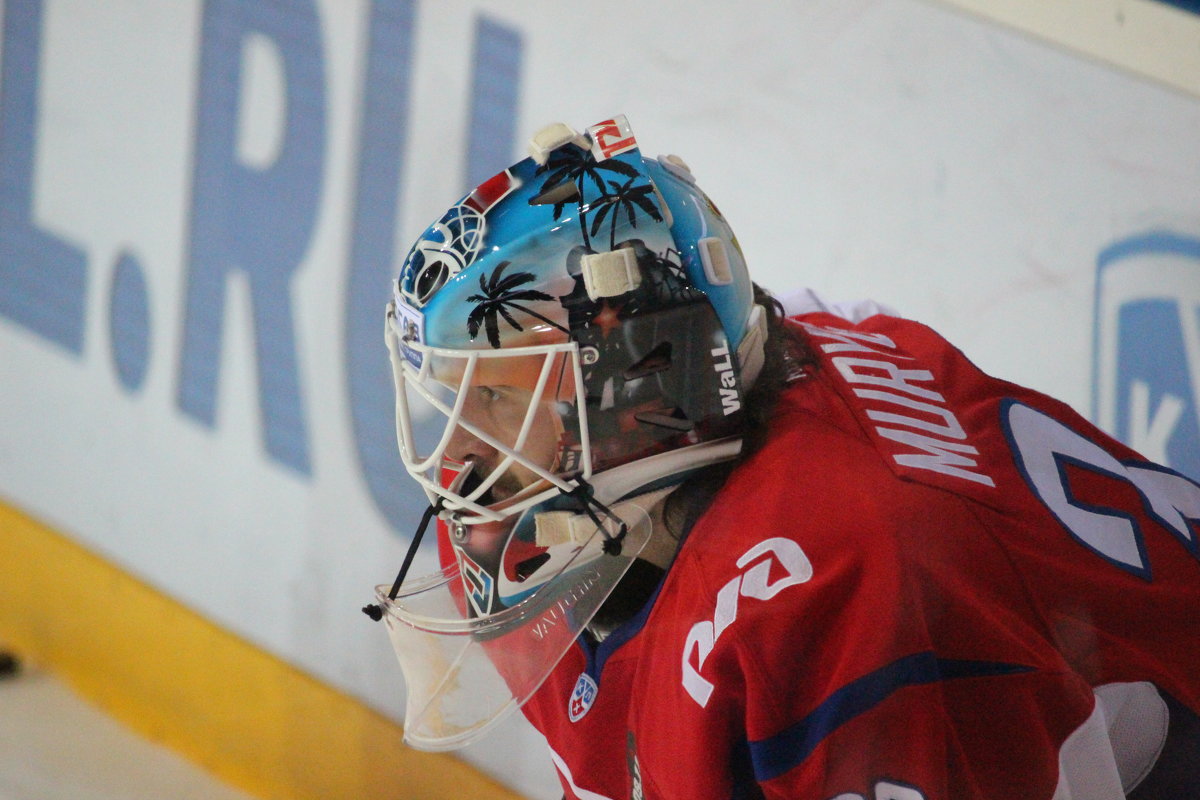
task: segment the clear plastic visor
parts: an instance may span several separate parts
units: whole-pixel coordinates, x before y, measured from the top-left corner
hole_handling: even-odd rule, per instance
[[[394,314],[389,313],[386,334],[395,379],[397,439],[403,464],[433,503],[440,497],[446,510],[466,512],[461,521],[466,524],[500,520],[572,487],[571,477],[590,477],[591,458],[585,418],[576,411],[583,407],[583,385],[577,345],[572,342],[490,350],[462,350],[430,347],[401,337]]]
[[[388,586],[379,586],[376,592],[393,646],[405,677],[408,691],[405,720],[405,741],[424,750],[451,750],[474,742],[505,716],[522,705],[539,688],[612,591],[649,540],[652,528],[648,514],[635,500],[613,506],[613,513],[627,525],[618,555],[602,552],[605,535],[598,527],[557,575],[521,603],[485,617],[471,619],[465,612],[460,565],[452,565],[424,579],[408,582],[393,601],[388,598]],[[611,518],[604,522],[609,536],[617,534],[619,523]]]

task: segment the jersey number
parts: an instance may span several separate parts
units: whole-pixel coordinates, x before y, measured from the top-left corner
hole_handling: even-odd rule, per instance
[[[925,800],[925,795],[914,787],[897,784],[887,781],[879,781],[874,785],[873,800]],[[853,793],[845,793],[836,796],[830,800],[869,800],[864,795]]]
[[[1119,567],[1146,580],[1152,579],[1139,517],[1147,516],[1167,528],[1194,556],[1198,558],[1197,540],[1190,524],[1200,520],[1200,486],[1177,473],[1149,462],[1122,462],[1093,442],[1044,413],[1011,399],[1001,413],[1018,467],[1032,491],[1079,543]],[[1122,503],[1115,493],[1099,501],[1094,495],[1082,500],[1072,490],[1071,473],[1122,482],[1136,489],[1142,509],[1135,508],[1128,500]]]

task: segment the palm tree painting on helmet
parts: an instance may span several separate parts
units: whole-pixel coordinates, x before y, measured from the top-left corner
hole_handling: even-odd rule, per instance
[[[544,292],[534,289],[520,289],[516,288],[536,280],[535,274],[527,272],[517,272],[504,276],[505,269],[512,264],[503,260],[489,276],[479,275],[480,294],[473,294],[467,299],[478,303],[470,312],[467,321],[467,329],[471,338],[475,339],[482,323],[485,329],[488,341],[494,349],[501,346],[497,316],[501,317],[518,332],[525,329],[512,315],[513,310],[533,317],[556,329],[569,333],[567,329],[536,311],[520,303],[532,301],[553,301],[552,297]]]
[[[615,173],[627,177],[629,185],[639,177],[639,171],[630,164],[613,158],[598,162],[591,152],[573,144],[569,144],[554,151],[546,162],[537,168],[536,175],[546,175],[538,194],[530,200],[530,204],[539,205],[553,203],[553,218],[558,220],[569,203],[574,201],[579,211],[578,220],[583,245],[591,249],[591,237],[596,233],[596,229],[588,230],[586,209],[582,203],[585,194],[592,195],[591,186],[600,194],[595,203],[603,202],[600,198],[610,197],[603,172]],[[642,207],[656,219],[661,220],[656,209],[651,205]],[[631,225],[636,224],[631,217]]]
[[[656,183],[677,180],[633,149],[602,159],[584,142],[568,142],[552,150],[542,164],[527,158],[490,180],[482,202],[479,189],[454,207],[420,240],[402,269],[398,286],[420,286],[420,296],[398,290],[397,297],[422,312],[424,344],[458,350],[503,350],[555,343],[573,343],[578,350],[586,409],[572,402],[573,375],[560,363],[549,400],[563,421],[564,435],[553,463],[562,471],[577,470],[583,457],[580,416],[585,413],[592,471],[712,438],[734,422],[713,391],[696,391],[696,367],[711,364],[710,352],[726,345],[723,329],[705,294],[689,276],[671,231],[671,213]],[[603,289],[589,284],[597,272],[588,260],[614,253],[624,255],[625,282]],[[539,371],[530,367],[503,370],[531,381]],[[499,364],[490,373],[476,372],[473,383],[496,380]],[[702,205],[715,212],[705,196]]]
[[[634,186],[635,175],[622,184],[615,181],[609,181],[610,192],[599,198],[594,205],[596,213],[592,223],[590,233],[594,238],[609,212],[612,211],[609,228],[609,250],[617,248],[616,235],[618,227],[618,212],[623,209],[631,227],[636,227],[636,212],[640,209],[656,221],[662,222],[662,217],[649,198],[653,191],[653,187],[649,185]]]

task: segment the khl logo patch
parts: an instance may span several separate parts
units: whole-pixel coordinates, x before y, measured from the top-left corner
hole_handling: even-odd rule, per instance
[[[1148,458],[1200,481],[1200,238],[1156,230],[1113,243],[1098,255],[1094,325],[1093,384],[1093,419],[1101,427]]]
[[[568,706],[569,718],[572,723],[576,722],[580,719],[590,710],[597,696],[598,688],[594,680],[585,672],[580,675],[571,695]]]

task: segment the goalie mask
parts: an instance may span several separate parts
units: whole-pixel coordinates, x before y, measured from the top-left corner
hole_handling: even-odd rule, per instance
[[[527,158],[478,187],[429,228],[407,254],[388,309],[386,335],[396,383],[398,441],[404,466],[431,499],[425,522],[437,517],[440,571],[425,579],[404,581],[418,537],[394,586],[380,588],[371,615],[384,618],[408,682],[405,740],[426,750],[463,747],[531,696],[596,612],[649,539],[651,503],[692,470],[734,457],[739,451],[743,393],[761,366],[765,327],[739,247],[727,223],[678,157],[644,158],[623,116],[575,132],[559,124],[536,135]]]

